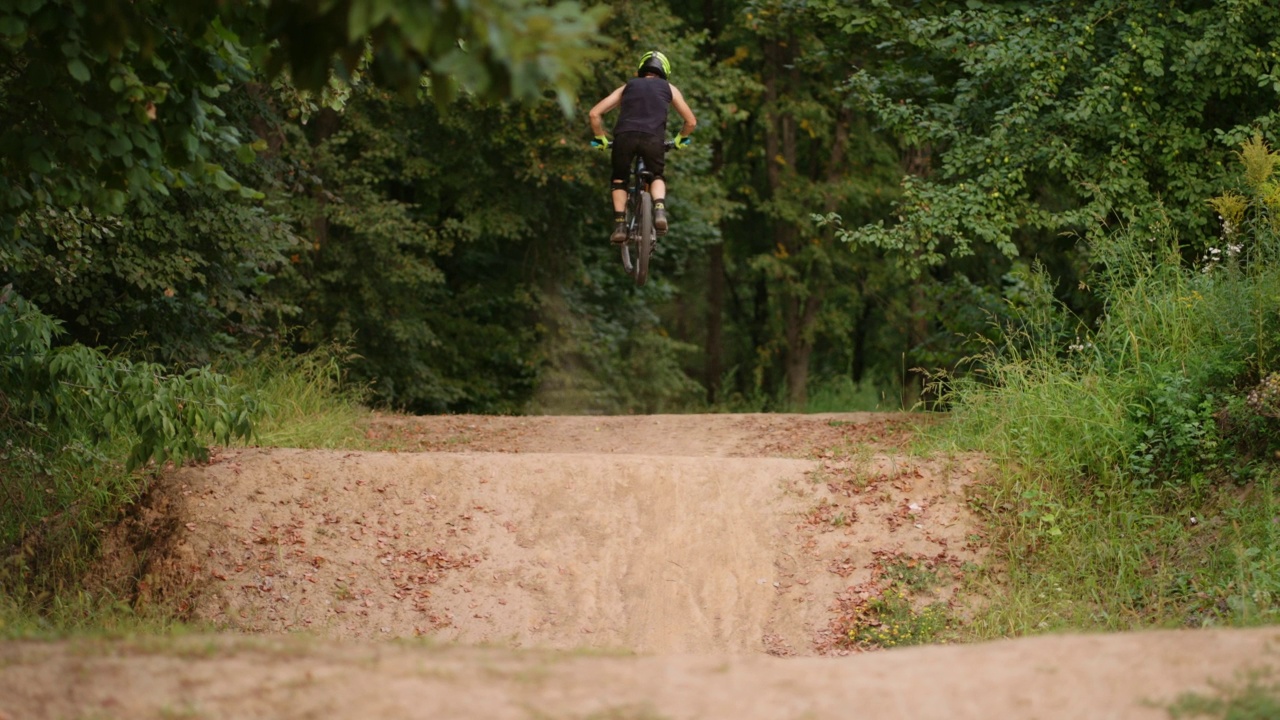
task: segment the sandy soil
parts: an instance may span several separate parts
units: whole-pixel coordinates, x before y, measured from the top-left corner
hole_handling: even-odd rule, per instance
[[[1280,629],[1025,638],[992,643],[868,651],[848,636],[853,627],[877,629],[867,607],[897,579],[928,577],[910,596],[917,609],[941,602],[959,619],[969,612],[964,573],[987,556],[986,542],[966,507],[966,490],[983,480],[981,457],[920,458],[905,453],[913,422],[905,416],[852,414],[501,418],[487,417],[377,418],[367,431],[380,453],[257,449],[219,451],[208,465],[169,472],[134,516],[115,530],[104,577],[133,578],[139,604],[171,602],[223,632],[179,641],[150,639],[0,644],[0,718],[299,718],[322,717],[595,718],[772,718],[881,717],[1158,718],[1181,692],[1205,692],[1245,670],[1276,667]]]

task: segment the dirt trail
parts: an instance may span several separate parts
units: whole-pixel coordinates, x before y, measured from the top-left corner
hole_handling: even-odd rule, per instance
[[[962,618],[964,571],[987,552],[964,498],[983,470],[980,458],[916,458],[903,453],[912,421],[893,414],[516,418],[473,417],[377,418],[367,436],[386,451],[352,452],[263,449],[222,451],[210,464],[169,473],[136,517],[120,527],[112,557],[116,574],[141,576],[139,602],[170,600],[226,632],[188,640],[0,644],[0,718],[269,717],[670,718],[885,717],[1167,717],[1159,704],[1247,667],[1275,666],[1276,630],[1037,638],[959,647],[927,647],[860,654],[847,637],[850,622],[892,572],[927,572],[932,579],[915,603],[945,603]],[[141,553],[139,538],[158,543]]]

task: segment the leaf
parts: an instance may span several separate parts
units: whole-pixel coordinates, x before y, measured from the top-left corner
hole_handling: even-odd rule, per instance
[[[236,149],[236,157],[238,161],[244,164],[249,164],[253,162],[256,156],[255,149],[252,145],[246,144],[241,144]]]
[[[133,149],[133,144],[128,138],[123,135],[114,135],[107,145],[107,150],[113,155],[117,157],[123,156]]]
[[[22,18],[12,15],[0,15],[0,33],[10,37],[25,34],[27,27],[26,23]]]
[[[67,67],[72,77],[82,83],[87,83],[91,78],[89,70],[82,60],[77,57],[72,59],[67,63]]]

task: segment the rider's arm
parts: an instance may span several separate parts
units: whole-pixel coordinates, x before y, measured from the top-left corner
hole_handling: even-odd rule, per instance
[[[670,88],[672,92],[672,104],[684,122],[680,135],[686,137],[690,136],[697,124],[696,118],[684,98],[682,93],[673,85]]]
[[[622,95],[625,85],[619,88],[596,104],[589,112],[590,123],[593,135],[597,137],[604,135],[605,131],[602,118],[604,114],[618,107],[621,101]]]

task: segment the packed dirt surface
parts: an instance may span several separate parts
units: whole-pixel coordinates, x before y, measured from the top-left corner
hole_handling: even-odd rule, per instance
[[[1245,671],[1279,667],[1280,629],[1038,637],[979,644],[876,649],[909,642],[909,630],[939,616],[961,624],[973,607],[965,579],[988,559],[986,539],[969,510],[968,492],[983,480],[981,457],[916,457],[905,450],[918,419],[900,414],[598,417],[377,417],[366,430],[373,451],[220,450],[207,465],[170,471],[112,537],[103,577],[132,578],[138,605],[167,602],[220,632],[200,637],[0,644],[0,718],[595,718],[599,719],[903,717],[922,718],[1163,718],[1179,694],[1212,691]]]

